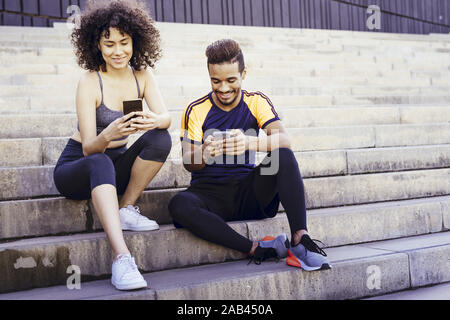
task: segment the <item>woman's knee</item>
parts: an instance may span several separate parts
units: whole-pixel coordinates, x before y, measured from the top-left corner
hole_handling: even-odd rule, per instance
[[[89,155],[85,158],[87,166],[92,170],[100,170],[98,169],[112,171],[113,174],[114,172],[114,165],[111,159],[106,154],[102,153],[97,153]]]
[[[115,188],[116,184],[116,174],[113,162],[106,154],[102,153],[96,153],[86,157],[86,161],[88,168],[90,179],[91,191],[96,187],[100,185],[107,184],[113,185]]]
[[[147,160],[151,160],[161,162],[165,162],[171,150],[172,146],[172,141],[171,137],[169,133],[166,129],[155,129],[146,132],[140,137],[143,141],[144,145],[143,149],[139,155],[142,159]]]

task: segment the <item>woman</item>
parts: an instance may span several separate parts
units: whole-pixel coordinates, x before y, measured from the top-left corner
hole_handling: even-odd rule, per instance
[[[128,290],[146,287],[147,283],[139,272],[124,240],[122,230],[154,230],[159,228],[157,223],[141,215],[134,203],[163,165],[171,149],[171,138],[166,129],[170,126],[171,119],[164,104],[152,73],[146,66],[154,67],[161,54],[159,33],[142,2],[129,0],[101,1],[96,0],[87,3],[86,9],[81,16],[81,23],[72,31],[71,40],[75,48],[79,66],[89,71],[82,75],[77,88],[76,105],[78,121],[78,129],[68,142],[57,163],[54,173],[55,184],[60,193],[69,199],[82,200],[91,198],[100,221],[112,247],[114,259],[112,266],[112,283],[118,290]],[[150,111],[133,112],[124,116],[122,108],[123,101],[145,99]],[[146,132],[127,150],[128,136],[139,131]],[[118,195],[123,195],[119,204]]]

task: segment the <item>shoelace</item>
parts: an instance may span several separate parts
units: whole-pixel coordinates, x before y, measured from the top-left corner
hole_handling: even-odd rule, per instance
[[[138,206],[133,206],[133,208],[134,208],[136,212],[140,214],[140,210]]]
[[[320,254],[324,256],[328,256],[327,255],[323,250],[322,248],[318,246],[315,242],[318,242],[325,246],[325,244],[319,240],[315,239],[312,239],[308,237],[304,237],[305,240],[303,244],[309,251],[315,252]]]
[[[122,264],[128,264],[128,265],[133,272],[137,270],[138,270],[133,257],[126,256],[122,255],[121,254],[117,260],[117,263]]]
[[[279,262],[280,260],[277,255],[275,249],[271,248],[269,250],[265,250],[264,252],[264,256],[262,257],[256,257],[254,256],[256,255],[250,256],[249,261],[247,265],[251,264],[253,262],[257,265],[259,265],[264,261],[271,258],[276,258],[276,262]]]
[[[129,212],[131,212],[132,215],[138,220],[142,218],[142,216],[140,212],[140,210],[138,206],[133,206],[134,210],[132,210],[127,208]]]

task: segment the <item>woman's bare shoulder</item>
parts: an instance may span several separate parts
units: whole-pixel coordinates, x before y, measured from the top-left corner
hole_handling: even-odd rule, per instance
[[[86,71],[80,74],[79,83],[89,85],[95,83],[93,82],[98,82],[98,77],[95,71]]]
[[[82,73],[79,79],[78,86],[78,96],[82,97],[91,101],[95,99],[95,106],[99,105],[101,100],[101,95],[98,76],[95,71],[87,71]]]

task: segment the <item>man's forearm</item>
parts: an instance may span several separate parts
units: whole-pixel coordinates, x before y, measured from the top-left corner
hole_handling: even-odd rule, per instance
[[[206,165],[204,161],[202,152],[202,148],[198,148],[200,149],[194,149],[192,152],[191,150],[183,153],[183,164],[186,170],[190,171],[190,172],[202,170],[205,166]]]
[[[268,136],[261,136],[257,137],[253,136],[248,136],[248,150],[262,152],[268,152],[280,148],[291,148],[289,137],[284,133],[274,133]]]

